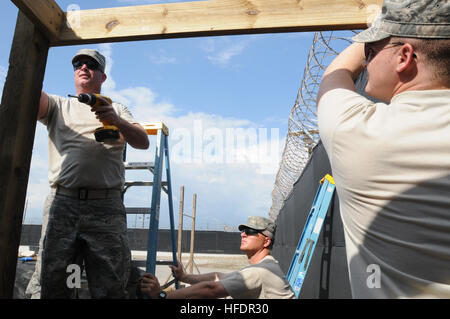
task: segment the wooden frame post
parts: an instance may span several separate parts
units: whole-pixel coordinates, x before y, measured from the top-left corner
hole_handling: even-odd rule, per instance
[[[20,240],[23,213],[28,181],[39,103],[49,48],[49,41],[21,11],[19,11],[9,61],[9,71],[4,86],[0,109],[0,263],[0,298],[13,298],[15,276]]]
[[[195,230],[196,212],[196,208],[197,194],[193,194],[192,223],[191,229],[190,248],[190,252],[189,269],[189,273],[193,275],[194,257],[194,248]]]
[[[179,217],[178,236],[178,243],[177,250],[178,260],[181,264],[182,260],[182,235],[183,229],[184,201],[184,186],[180,186],[180,198],[179,213]]]

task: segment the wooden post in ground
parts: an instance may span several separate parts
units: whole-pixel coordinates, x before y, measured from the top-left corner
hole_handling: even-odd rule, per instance
[[[8,74],[4,86],[0,109],[0,263],[0,298],[13,298],[13,293],[24,206],[26,195],[38,109],[49,48],[49,43],[47,39],[21,11],[19,10],[15,32],[10,54]]]
[[[193,204],[192,219],[191,236],[190,247],[190,251],[189,270],[190,274],[193,274],[194,256],[194,247],[195,227],[195,223],[196,209],[196,205],[197,195],[195,194],[193,194]]]
[[[179,216],[178,236],[177,255],[179,256],[177,257],[179,262],[182,262],[182,239],[183,225],[183,221],[184,201],[184,186],[180,186],[180,197]]]

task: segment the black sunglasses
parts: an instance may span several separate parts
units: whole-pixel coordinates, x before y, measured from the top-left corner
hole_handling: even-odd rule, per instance
[[[255,229],[249,228],[245,228],[243,229],[242,229],[241,233],[244,233],[248,236],[254,236],[260,233],[265,236],[261,231]]]
[[[397,46],[406,44],[403,42],[392,42],[390,43],[386,43],[385,46],[377,50],[374,49],[371,45],[366,43],[364,47],[365,59],[367,63],[371,61],[378,53],[385,49],[391,48]]]
[[[86,65],[88,69],[92,70],[96,70],[99,69],[99,64],[95,61],[90,60],[82,61],[78,60],[72,63],[74,70],[74,71],[79,69],[84,65]]]

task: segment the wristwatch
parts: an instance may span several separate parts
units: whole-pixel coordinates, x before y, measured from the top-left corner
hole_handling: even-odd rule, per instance
[[[166,299],[167,295],[168,294],[164,291],[161,291],[159,294],[159,298],[162,299]]]

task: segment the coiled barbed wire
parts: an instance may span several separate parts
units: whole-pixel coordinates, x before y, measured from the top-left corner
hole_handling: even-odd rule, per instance
[[[328,65],[332,60],[340,51],[351,43],[350,37],[357,32],[339,31],[328,31],[326,32],[316,32],[309,52],[301,83],[296,100],[289,117],[288,130],[285,146],[283,151],[279,169],[277,173],[272,194],[272,205],[269,211],[269,218],[275,220],[286,199],[292,191],[293,186],[301,174],[310,157],[312,150],[319,140],[317,121],[316,97],[323,73]]]

